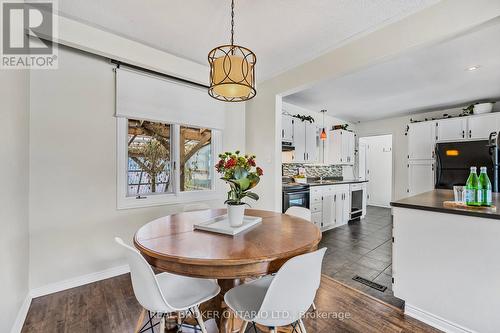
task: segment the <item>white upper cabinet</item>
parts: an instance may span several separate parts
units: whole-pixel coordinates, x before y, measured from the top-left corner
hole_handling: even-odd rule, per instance
[[[294,118],[288,115],[282,115],[282,141],[291,142],[293,142],[293,128]]]
[[[293,142],[295,150],[293,154],[293,162],[298,163],[316,163],[318,159],[318,130],[316,126],[312,123],[306,121],[304,122],[299,119],[293,119],[292,129],[293,133]]]
[[[431,121],[423,122],[409,124],[408,135],[408,157],[410,160],[415,159],[432,159],[434,154],[434,146],[435,142],[436,130],[435,122]]]
[[[350,165],[354,164],[355,157],[355,134],[352,132],[344,130],[333,130],[329,132],[328,138],[329,136],[328,154],[326,162],[332,164],[345,164]]]
[[[314,123],[305,122],[305,135],[306,157],[306,162],[311,163],[316,163],[318,159],[318,129]]]
[[[436,141],[456,141],[461,140],[466,138],[467,134],[467,120],[463,116],[459,118],[452,118],[440,120],[436,121]]]
[[[473,139],[488,139],[491,132],[498,132],[500,123],[500,113],[492,113],[488,114],[480,115],[468,117],[468,138]]]
[[[306,129],[304,124],[301,120],[297,120],[293,122],[293,129],[294,137],[293,144],[295,148],[293,161],[297,163],[302,163],[306,162],[306,138],[305,140],[306,133]]]

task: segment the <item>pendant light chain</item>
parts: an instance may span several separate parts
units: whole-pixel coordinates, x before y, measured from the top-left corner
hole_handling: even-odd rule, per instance
[[[232,0],[231,5],[231,46],[234,46],[234,0]]]

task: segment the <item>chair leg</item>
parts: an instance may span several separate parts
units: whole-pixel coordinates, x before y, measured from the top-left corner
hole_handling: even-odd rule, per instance
[[[160,319],[159,332],[161,333],[165,333],[166,324],[165,323],[165,317],[163,314]]]
[[[315,304],[313,301],[312,306],[313,311],[317,311],[315,310],[317,309]]]
[[[248,322],[243,320],[241,325],[240,328],[239,332],[241,333],[245,333],[245,332],[247,328]]]
[[[201,312],[198,307],[199,306],[196,306],[192,309],[194,309],[195,316],[198,323],[201,329],[202,333],[207,333],[207,332],[203,319]]]
[[[303,322],[302,319],[299,319],[299,325],[301,332],[302,333],[307,333],[307,331],[306,330]]]
[[[142,309],[139,318],[136,324],[136,326],[134,330],[134,333],[136,333],[140,332],[145,317],[146,311],[143,307]]]

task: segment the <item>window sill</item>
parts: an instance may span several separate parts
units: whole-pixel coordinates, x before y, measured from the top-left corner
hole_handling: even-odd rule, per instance
[[[213,190],[211,191],[196,191],[177,194],[170,194],[150,195],[143,199],[138,199],[134,197],[125,197],[117,198],[117,209],[120,210],[138,208],[144,208],[157,206],[182,204],[195,202],[198,201],[221,200],[221,206],[224,200],[224,194]]]

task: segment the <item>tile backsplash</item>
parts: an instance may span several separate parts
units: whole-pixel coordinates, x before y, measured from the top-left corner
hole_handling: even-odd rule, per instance
[[[306,176],[309,177],[321,177],[319,176],[328,177],[342,177],[342,166],[336,165],[312,165],[284,163],[282,165],[282,175],[286,177],[290,177],[298,174],[298,168],[303,166],[306,170]]]

